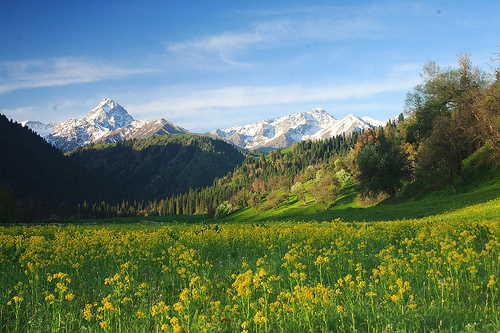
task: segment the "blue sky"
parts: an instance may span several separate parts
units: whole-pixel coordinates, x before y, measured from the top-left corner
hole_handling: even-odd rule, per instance
[[[490,60],[500,49],[500,1],[254,1],[195,1],[183,0],[151,1],[43,1],[3,0],[0,5],[0,112],[17,121],[32,120],[61,122],[71,117],[81,118],[104,98],[111,98],[126,108],[135,119],[152,120],[162,117],[194,132],[203,132],[238,124],[243,125],[264,119],[322,108],[338,119],[353,114],[386,120],[402,113],[406,94],[420,81],[419,72],[429,59],[443,66],[455,66],[459,52],[468,52],[474,65],[491,73],[490,65],[496,68],[499,64]]]

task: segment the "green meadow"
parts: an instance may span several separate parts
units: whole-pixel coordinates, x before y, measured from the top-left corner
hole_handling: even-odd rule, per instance
[[[500,184],[498,172],[482,172],[470,167],[464,184],[454,196],[447,187],[409,199],[401,196],[372,205],[356,200],[348,187],[339,194],[337,202],[325,211],[308,196],[306,205],[292,197],[280,207],[257,213],[252,208],[238,211],[220,220],[209,220],[204,215],[155,217],[119,218],[103,220],[72,220],[34,225],[0,226],[0,330],[6,332],[496,332],[500,330],[499,294],[500,218]]]

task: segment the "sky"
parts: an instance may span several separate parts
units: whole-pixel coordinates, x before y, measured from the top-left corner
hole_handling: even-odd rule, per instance
[[[194,132],[205,132],[311,110],[322,107],[338,120],[350,114],[386,120],[403,113],[406,94],[421,82],[420,74],[426,62],[433,61],[444,67],[457,65],[457,54],[467,52],[473,64],[489,72],[499,67],[499,61],[492,61],[500,51],[500,1],[438,1],[297,1],[157,0],[132,1],[56,0],[47,1],[1,0],[0,5],[0,113],[16,121],[37,120],[45,123],[83,117],[105,98],[110,98],[121,105],[136,119],[149,121],[163,118]]]

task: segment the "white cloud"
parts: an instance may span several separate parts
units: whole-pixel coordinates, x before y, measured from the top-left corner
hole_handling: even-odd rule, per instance
[[[0,63],[0,74],[0,94],[19,89],[57,86],[61,86],[78,83],[86,83],[104,80],[121,78],[134,75],[137,75],[154,72],[150,69],[134,68],[127,68],[105,63],[99,61],[80,58],[54,58],[56,59],[44,60],[7,61]]]
[[[339,85],[317,86],[292,85],[256,87],[258,86],[234,86],[215,89],[199,90],[185,88],[181,90],[171,87],[148,95],[145,99],[151,102],[139,103],[125,103],[126,107],[132,115],[138,119],[152,120],[161,117],[166,118],[171,121],[192,130],[199,128],[206,128],[216,115],[218,124],[223,119],[228,119],[234,126],[235,116],[242,117],[241,110],[255,109],[265,107],[272,109],[289,105],[307,104],[320,107],[326,103],[348,101],[367,98],[381,94],[399,92],[404,94],[418,84],[420,79],[416,73],[405,78],[389,75],[387,80],[378,82],[365,82],[343,86]],[[246,113],[245,118],[255,117]],[[169,94],[168,91],[176,91],[176,94]],[[360,103],[367,103],[366,100]]]
[[[264,42],[264,37],[254,31],[242,33],[226,32],[218,35],[214,35],[203,38],[195,39],[177,43],[170,44],[167,49],[171,53],[175,55],[180,59],[197,67],[207,67],[207,61],[220,60],[225,63],[237,66],[248,66],[248,63],[237,61],[236,57],[244,52],[248,48],[260,42]]]
[[[15,121],[33,120],[28,117],[34,112],[35,108],[31,106],[27,106],[29,107],[22,107],[11,109],[3,108],[5,109],[0,109],[0,114],[3,114],[7,116],[7,118],[17,120]]]
[[[316,12],[302,11],[308,15],[290,18],[274,18],[266,20],[261,20],[253,24],[245,30],[239,32],[229,31],[169,44],[166,50],[193,66],[203,67],[218,61],[239,66],[243,65],[247,66],[251,63],[238,60],[238,56],[244,56],[253,49],[258,48],[276,49],[288,45],[296,45],[298,41],[308,43],[322,41],[329,42],[342,40],[366,38],[377,38],[378,32],[384,30],[383,24],[363,12],[356,14],[348,15],[344,12],[339,13],[332,9],[330,12]]]

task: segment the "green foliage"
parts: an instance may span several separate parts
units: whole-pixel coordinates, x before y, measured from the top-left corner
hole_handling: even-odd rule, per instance
[[[186,193],[191,189],[201,188],[211,185],[215,178],[224,176],[244,160],[243,155],[236,150],[233,146],[222,141],[200,136],[174,134],[176,135],[164,135],[149,139],[137,140],[136,139],[114,144],[77,147],[70,155],[71,159],[102,175],[126,186],[131,198],[138,200],[151,200],[165,198],[173,195]]]
[[[472,111],[477,119],[477,127],[475,128],[480,139],[490,147],[489,164],[495,167],[500,166],[500,74],[497,73],[498,77],[496,82],[486,89],[483,89],[477,99],[475,100]]]
[[[214,218],[216,219],[220,219],[232,213],[234,209],[232,205],[229,201],[224,201],[218,205],[215,211]]]
[[[404,153],[398,143],[388,139],[381,128],[375,136],[374,142],[366,145],[359,151],[357,158],[357,168],[358,166],[357,180],[361,188],[363,194],[372,196],[384,193],[392,197],[396,195],[397,191],[401,189],[403,185],[403,181],[409,178],[411,172],[409,159],[406,153]]]
[[[357,193],[354,186],[342,188],[336,198],[336,205],[324,211],[320,205],[316,205],[312,194],[306,193],[305,199],[308,205],[304,205],[302,201],[293,199],[276,209],[256,212],[252,209],[247,209],[236,211],[224,220],[229,221],[238,221],[259,222],[272,220],[277,221],[329,221],[339,218],[347,222],[366,221],[389,221],[403,219],[425,218],[431,221],[469,220],[474,222],[486,219],[494,221],[498,218],[498,212],[500,208],[500,169],[493,171],[482,164],[483,156],[474,155],[465,161],[464,166],[465,181],[457,190],[456,196],[446,186],[432,192],[424,191],[414,183],[409,185],[395,197],[368,207],[363,207],[357,199]]]
[[[335,173],[335,177],[338,181],[339,182],[341,187],[346,187],[352,183],[352,176],[349,172],[342,168],[343,169],[341,169]]]
[[[460,182],[464,182],[460,163],[482,145],[486,141],[480,130],[481,119],[474,105],[481,94],[490,84],[487,74],[480,70],[473,67],[468,54],[460,54],[458,58],[458,67],[443,69],[431,62],[424,66],[423,83],[415,88],[413,93],[409,94],[406,103],[406,111],[411,116],[406,126],[407,140],[420,146],[417,159],[418,178],[425,178],[425,174],[433,174],[433,177],[447,177],[454,192],[457,191],[452,177],[457,176]]]
[[[407,125],[411,138],[419,141],[424,140],[431,135],[434,124],[434,120],[438,117],[448,117],[454,114],[460,114],[464,117],[464,121],[474,120],[470,115],[470,106],[474,99],[475,94],[489,85],[488,75],[479,69],[472,66],[470,59],[468,54],[459,54],[458,59],[459,66],[456,68],[442,68],[434,62],[429,62],[424,66],[422,75],[423,83],[416,86],[413,92],[408,94],[405,106],[405,110],[410,117],[410,121]],[[469,122],[469,126],[474,125]]]
[[[306,204],[305,198],[305,194],[306,192],[304,184],[302,182],[298,181],[292,186],[291,191],[294,194],[302,201],[303,201],[304,205]]]

